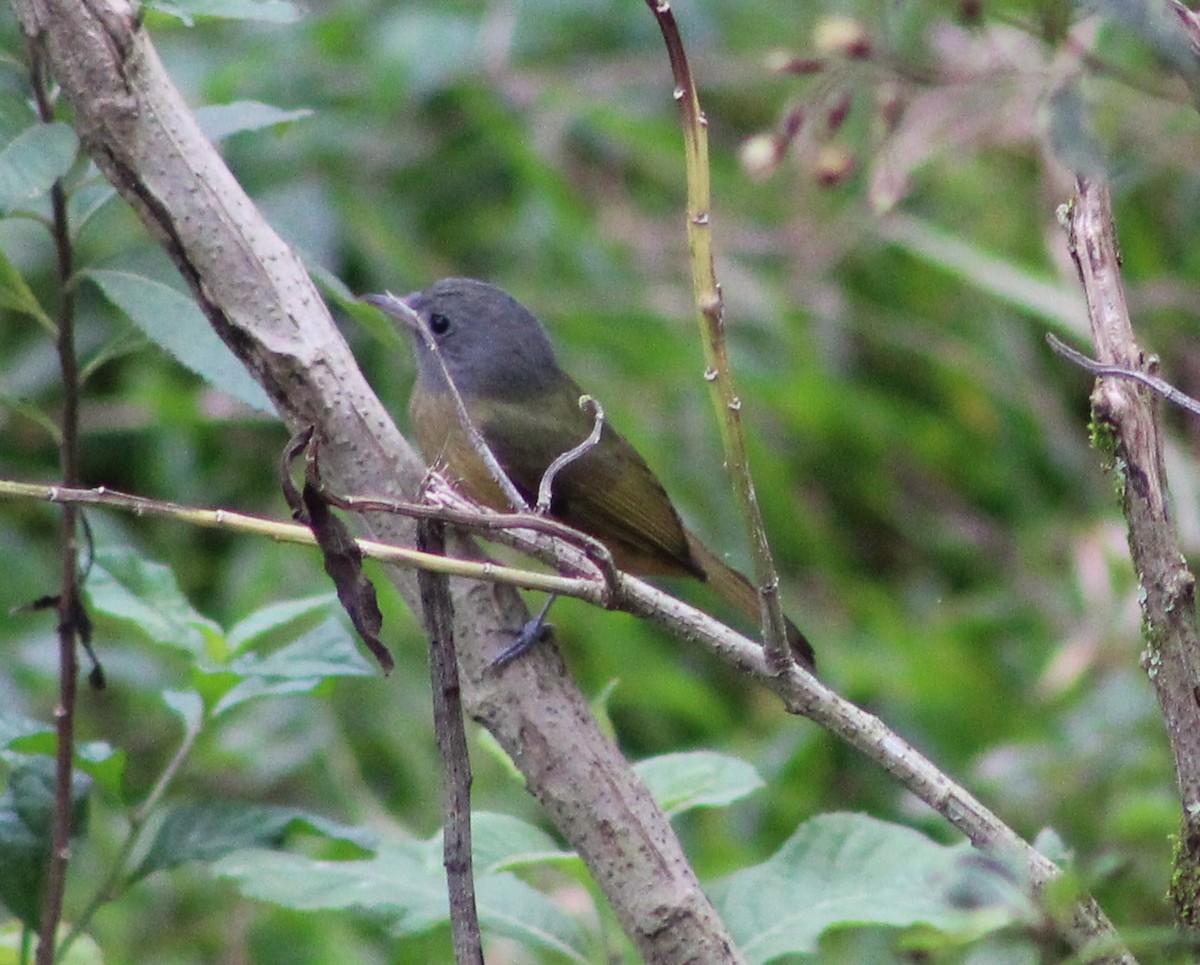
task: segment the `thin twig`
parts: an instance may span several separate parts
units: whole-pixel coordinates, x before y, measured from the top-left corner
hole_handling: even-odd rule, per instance
[[[25,498],[72,505],[93,505],[132,512],[136,515],[173,518],[193,525],[268,537],[277,541],[311,546],[317,543],[309,527],[225,510],[200,509],[126,494],[105,488],[83,489],[0,480],[0,498]],[[425,554],[410,548],[360,538],[356,543],[365,555],[383,562],[413,568],[424,568],[447,574],[584,599],[602,605],[609,594],[597,580],[567,577],[519,569],[498,564]],[[446,513],[449,522],[459,525],[457,513],[470,518],[465,505]],[[527,528],[529,521],[540,517],[509,516],[520,521],[520,528]]]
[[[55,781],[51,836],[36,957],[37,965],[52,965],[55,958],[55,941],[61,917],[70,854],[74,731],[78,668],[77,642],[80,610],[79,583],[78,508],[64,505],[60,527],[61,587],[58,596],[59,699],[55,711],[56,724]],[[56,340],[63,392],[60,447],[60,464],[64,486],[76,486],[80,477],[78,445],[80,376],[74,338],[73,254],[65,191],[60,179],[50,189],[52,214],[51,231],[55,246],[60,299],[56,327]],[[31,56],[31,82],[40,120],[47,125],[55,120],[54,105],[49,94],[45,58],[41,38],[33,36],[28,43]]]
[[[553,519],[531,513],[499,513],[474,503],[471,510],[459,509],[455,504],[465,497],[435,472],[430,478],[438,480],[433,488],[425,488],[431,502],[421,503],[372,497],[351,497],[330,495],[330,503],[346,510],[357,512],[383,512],[420,519],[425,518],[440,519],[457,527],[479,533],[486,538],[518,530],[526,530],[559,540],[579,550],[599,571],[604,581],[605,595],[610,598],[615,593],[619,572],[608,548],[594,538]]]
[[[470,801],[471,770],[465,731],[453,627],[453,608],[446,576],[422,569],[418,574],[422,609],[429,636],[430,666],[435,734],[443,766],[444,803],[443,860],[447,876],[451,928],[456,962],[460,965],[483,965],[481,936],[475,899],[471,846]],[[421,551],[435,555],[445,555],[445,523],[424,518],[417,525],[417,546]]]
[[[429,501],[420,503],[372,496],[343,496],[323,486],[322,493],[331,504],[346,511],[361,513],[376,512],[393,514],[419,519],[435,519],[484,535],[526,530],[553,537],[579,549],[599,571],[604,580],[606,595],[614,594],[619,575],[610,550],[598,540],[554,519],[532,513],[499,513],[475,503],[468,512],[454,506],[464,497],[436,471],[430,471],[422,488],[422,494]],[[444,501],[449,496],[451,505]]]
[[[700,108],[697,91],[669,0],[646,0],[658,23],[667,48],[675,83],[674,98],[678,101],[684,135],[687,178],[687,226],[694,291],[707,367],[704,375],[720,426],[726,465],[741,508],[754,561],[755,579],[760,598],[764,643],[771,668],[781,673],[795,662],[787,642],[786,623],[779,600],[779,579],[769,546],[748,459],[740,415],[742,403],[735,384],[725,341],[723,297],[716,277],[712,251],[711,198],[707,136],[707,119]]]
[[[586,394],[579,398],[579,407],[585,411],[591,408],[594,414],[594,423],[591,433],[584,441],[556,457],[547,468],[540,482],[535,512],[540,515],[545,515],[550,511],[553,484],[560,471],[593,449],[600,441],[605,419],[604,410],[597,400]]]
[[[1155,392],[1171,403],[1194,415],[1200,416],[1200,402],[1184,393],[1164,380],[1152,374],[1120,366],[1098,363],[1063,342],[1051,333],[1046,333],[1046,340],[1055,353],[1098,377],[1112,377],[1123,378],[1138,382]]]
[[[456,502],[462,496],[437,470],[429,470],[419,490],[422,503],[381,497],[345,496],[335,492],[325,484],[320,472],[319,458],[320,438],[310,434],[308,444],[310,472],[323,498],[330,504],[346,511],[359,513],[382,512],[405,516],[420,520],[436,520],[482,534],[511,531],[518,528],[549,535],[575,546],[599,569],[604,579],[607,599],[611,599],[616,587],[618,572],[610,550],[601,541],[539,513],[499,513],[480,505],[468,512],[438,504],[439,497],[450,492]],[[553,474],[593,446],[593,437],[597,439],[604,411],[586,394],[580,401],[581,407],[585,399],[597,408],[597,426],[587,440],[557,459],[547,471],[553,482]],[[542,488],[550,488],[543,477]]]

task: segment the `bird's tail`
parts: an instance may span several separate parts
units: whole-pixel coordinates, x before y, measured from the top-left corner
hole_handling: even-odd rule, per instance
[[[755,626],[761,625],[759,593],[745,576],[728,565],[709,549],[692,533],[688,531],[687,536],[692,557],[705,571],[707,583],[725,600]],[[786,635],[795,659],[810,671],[815,671],[815,655],[812,647],[804,635],[791,620],[785,616]]]

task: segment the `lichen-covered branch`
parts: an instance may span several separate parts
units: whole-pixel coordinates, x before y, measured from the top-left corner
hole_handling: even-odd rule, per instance
[[[1148,390],[1125,378],[1100,378],[1092,394],[1093,428],[1096,443],[1107,455],[1117,477],[1128,528],[1128,540],[1141,591],[1146,648],[1142,661],[1154,686],[1167,726],[1181,799],[1181,830],[1171,890],[1177,922],[1190,930],[1200,926],[1200,639],[1197,632],[1194,578],[1182,554],[1172,513],[1155,398]],[[1125,299],[1110,195],[1107,185],[1095,177],[1078,177],[1076,197],[1069,211],[1070,246],[1087,300],[1096,356],[1101,364],[1141,370],[1153,369],[1135,339]]]

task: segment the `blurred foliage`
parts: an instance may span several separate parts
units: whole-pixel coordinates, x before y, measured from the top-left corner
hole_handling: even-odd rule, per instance
[[[1184,392],[1200,392],[1196,339],[1200,127],[1172,29],[1117,0],[1088,15],[1061,0],[953,4],[748,0],[677,5],[711,127],[717,256],[755,473],[790,612],[816,644],[823,677],[888,722],[1029,837],[1055,828],[1082,882],[1129,935],[1170,924],[1164,897],[1178,806],[1163,726],[1142,670],[1136,592],[1113,491],[1087,441],[1089,379],[1048,353],[1045,330],[1086,345],[1086,317],[1054,209],[1071,196],[1071,166],[1102,167],[1113,178],[1128,292],[1141,338]],[[294,21],[274,3],[261,21],[207,18],[190,2],[191,28],[160,3],[145,23],[191,105],[255,102],[281,109],[222,142],[230,165],[286,239],[355,292],[413,289],[447,274],[484,277],[508,289],[546,321],[567,367],[644,453],[708,544],[747,560],[702,380],[684,239],[682,149],[665,55],[652,15],[637,0],[411,3],[313,3]],[[606,706],[620,744],[634,758],[708,747],[753,762],[767,787],[727,808],[688,811],[675,822],[704,881],[764,861],[819,811],[865,811],[955,842],[947,826],[875,768],[709,658],[625,617],[564,600],[554,612],[562,647],[586,692],[614,685]],[[231,798],[429,837],[441,823],[423,639],[412,616],[380,579],[393,677],[348,676],[304,694],[239,705],[201,735],[171,789],[181,800]],[[283,427],[211,388],[150,342],[93,284],[78,288],[79,346],[92,370],[84,396],[82,458],[85,481],[181,502],[283,515],[274,469]],[[380,921],[255,904],[191,864],[144,881],[92,923],[109,961],[448,961],[445,931],[397,942]],[[96,637],[110,687],[81,697],[80,737],[119,746],[128,757],[110,808],[92,807],[90,845],[74,866],[66,920],[78,912],[123,840],[118,802],[142,798],[178,749],[178,711],[162,702],[195,672],[191,657],[103,616]],[[168,564],[188,605],[217,627],[329,588],[312,553],[161,521],[92,514],[99,541]],[[0,339],[0,476],[53,481],[55,448],[35,413],[55,416],[62,399],[52,345],[41,327],[5,307]],[[9,714],[48,722],[56,698],[51,617],[21,612],[4,618],[0,705]],[[0,542],[9,558],[0,613],[54,590],[57,576],[54,511],[11,501],[0,510]],[[171,266],[120,201],[109,201],[82,232],[79,267],[136,273],[183,290]],[[56,306],[52,246],[30,218],[0,220],[0,248],[45,307]],[[1200,551],[1196,426],[1171,413],[1170,475],[1186,552]],[[14,21],[0,22],[0,131],[8,141],[29,123],[24,50]],[[475,806],[540,822],[537,808],[483,741],[476,756]],[[402,420],[412,370],[347,319],[344,329],[373,384]],[[826,961],[885,961],[900,955],[894,933],[875,928],[825,938]],[[1148,938],[1142,960],[1182,961]],[[531,955],[496,940],[495,962]],[[997,943],[991,961],[1029,961]]]

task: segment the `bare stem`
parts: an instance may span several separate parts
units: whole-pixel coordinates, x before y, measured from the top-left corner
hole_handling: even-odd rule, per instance
[[[315,539],[309,527],[223,510],[200,509],[123,493],[105,488],[78,489],[0,480],[0,498],[33,498],[72,506],[93,505],[144,515],[172,518],[193,525],[268,537],[280,542],[315,545]],[[364,555],[384,562],[410,567],[420,567],[443,573],[540,591],[590,599],[604,606],[608,593],[593,580],[567,577],[519,569],[490,562],[482,562],[428,554],[404,547],[360,538],[357,542]],[[475,526],[481,530],[494,530],[504,520],[519,529],[534,529],[540,518],[519,514],[508,516],[466,507],[465,501],[456,509],[425,508],[430,516],[440,516],[457,526]],[[409,504],[363,501],[368,509],[389,509]]]
[[[1115,365],[1106,365],[1098,363],[1072,348],[1051,333],[1046,333],[1046,339],[1052,350],[1064,358],[1098,377],[1116,377],[1138,382],[1161,396],[1167,401],[1194,415],[1200,416],[1200,402],[1184,393],[1159,377],[1150,373]]]
[[[1181,803],[1181,826],[1171,893],[1178,925],[1191,930],[1200,925],[1200,703],[1200,640],[1196,620],[1195,579],[1186,564],[1171,511],[1160,424],[1150,395],[1126,378],[1099,378],[1092,394],[1094,436],[1118,476],[1133,563],[1140,586],[1147,649],[1142,659],[1163,711],[1172,748]],[[1067,214],[1069,243],[1087,300],[1093,339],[1100,365],[1130,371],[1142,370],[1146,363],[1133,331],[1125,298],[1109,188],[1099,178],[1077,177],[1077,195]]]
[[[447,577],[422,569],[418,574],[422,607],[429,637],[431,677],[435,734],[443,765],[444,807],[443,860],[447,878],[453,946],[457,965],[483,965],[482,942],[475,898],[471,844],[470,803],[471,770],[464,724],[453,625],[453,609]],[[445,523],[427,519],[417,525],[417,545],[420,550],[435,555],[445,555]]]
[[[79,618],[78,551],[78,508],[72,505],[64,505],[60,527],[61,585],[58,596],[59,697],[55,711],[56,725],[55,786],[50,848],[36,957],[37,965],[51,965],[55,958],[55,940],[61,916],[70,854],[74,731],[78,668],[77,645]],[[56,181],[50,192],[52,215],[50,228],[55,247],[60,300],[56,325],[56,342],[63,392],[59,447],[60,470],[66,487],[79,484],[78,437],[80,376],[74,338],[73,254],[65,193],[61,181]],[[54,105],[49,93],[44,50],[39,36],[30,38],[32,88],[40,120],[46,124],[54,121]]]
[[[755,577],[760,598],[765,646],[771,668],[781,673],[794,662],[786,638],[786,624],[779,601],[779,580],[768,542],[749,465],[741,419],[742,402],[736,388],[725,339],[723,300],[713,261],[711,218],[711,195],[706,118],[700,108],[697,91],[677,25],[668,0],[646,0],[659,24],[669,55],[684,134],[687,181],[687,226],[694,291],[706,361],[705,375],[721,432],[727,468],[740,504],[753,556]]]

